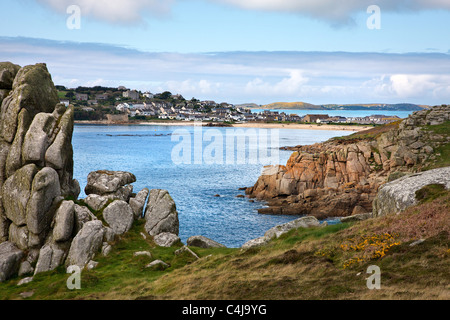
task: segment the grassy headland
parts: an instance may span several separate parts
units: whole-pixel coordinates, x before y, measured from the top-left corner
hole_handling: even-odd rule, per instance
[[[99,263],[95,269],[82,271],[81,290],[68,290],[65,283],[69,275],[62,266],[53,271],[36,275],[31,283],[17,287],[18,277],[0,285],[0,298],[5,299],[22,299],[21,293],[32,292],[30,299],[263,299],[271,300],[286,299],[450,299],[448,266],[450,262],[449,238],[450,222],[448,215],[450,208],[450,192],[439,191],[438,196],[433,200],[433,192],[428,191],[427,195],[418,206],[412,207],[401,214],[351,223],[344,223],[322,227],[292,230],[263,247],[244,250],[237,248],[202,249],[190,247],[201,259],[197,259],[188,253],[177,255],[173,254],[181,245],[170,248],[157,247],[149,238],[142,238],[144,223],[139,220],[127,235],[117,238],[110,255],[95,258]],[[366,285],[368,265],[377,265],[381,270],[381,290],[369,290]],[[171,266],[165,270],[146,268],[147,263],[159,258]],[[150,251],[152,256],[133,256],[136,251]],[[425,240],[417,244],[413,243],[420,239]]]

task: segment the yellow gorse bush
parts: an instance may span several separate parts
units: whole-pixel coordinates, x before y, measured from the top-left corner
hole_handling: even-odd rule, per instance
[[[345,242],[340,245],[340,249],[346,252],[354,252],[358,254],[354,257],[345,261],[342,267],[346,268],[356,263],[367,261],[374,259],[383,258],[386,254],[390,248],[400,245],[400,241],[396,240],[397,234],[382,233],[384,234],[374,234],[367,236],[362,236],[358,238],[349,238],[345,240]]]

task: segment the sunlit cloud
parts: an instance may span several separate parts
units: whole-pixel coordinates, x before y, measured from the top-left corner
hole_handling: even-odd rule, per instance
[[[104,44],[62,42],[38,39],[0,37],[0,61],[10,61],[22,65],[46,62],[55,83],[70,87],[102,85],[111,87],[124,86],[144,91],[159,92],[168,91],[181,94],[185,97],[234,103],[252,102],[263,104],[279,101],[301,101],[318,104],[333,103],[394,103],[407,102],[421,104],[441,104],[450,102],[450,54],[438,53],[415,53],[405,54],[326,52],[223,52],[190,54],[145,52]]]

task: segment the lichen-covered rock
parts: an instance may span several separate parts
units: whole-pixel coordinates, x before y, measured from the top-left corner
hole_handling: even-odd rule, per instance
[[[444,167],[406,176],[385,184],[380,189],[373,203],[373,216],[383,216],[388,214],[399,213],[411,206],[417,204],[416,195],[416,191],[430,184],[439,184],[444,185],[446,189],[450,189],[450,167]]]
[[[179,225],[178,214],[175,203],[167,190],[154,189],[150,191],[145,214],[145,230],[149,235],[154,236],[163,232],[169,232],[178,235],[179,231]]]
[[[17,125],[17,120],[19,112],[25,107],[32,117],[41,112],[51,113],[59,101],[56,88],[53,83],[50,75],[45,64],[37,64],[35,65],[25,66],[18,71],[13,83],[12,90],[2,103],[0,117],[0,137],[11,144],[16,133]]]

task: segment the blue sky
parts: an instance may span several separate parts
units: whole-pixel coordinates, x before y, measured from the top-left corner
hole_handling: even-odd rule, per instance
[[[304,101],[312,103],[384,103],[407,102],[422,104],[435,104],[448,103],[450,99],[450,1],[442,0],[377,0],[312,1],[296,0],[165,0],[24,0],[12,1],[0,0],[9,13],[0,19],[0,59],[12,61],[22,65],[46,61],[55,83],[69,86],[88,85],[121,85],[154,92],[166,90],[192,97],[237,103],[252,102],[262,104],[278,101]],[[77,4],[81,10],[81,29],[69,30],[65,24],[70,15],[65,12],[70,4]],[[381,11],[381,29],[370,30],[365,23],[371,14],[366,11],[370,4],[378,5]]]

